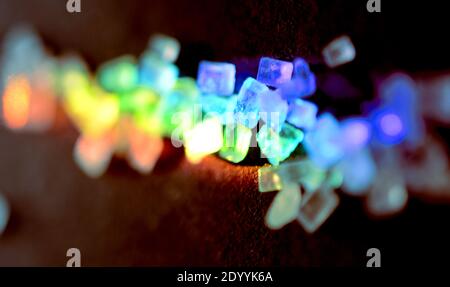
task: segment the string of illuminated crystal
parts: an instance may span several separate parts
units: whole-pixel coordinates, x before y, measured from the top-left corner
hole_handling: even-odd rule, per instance
[[[261,58],[256,78],[249,77],[236,89],[236,66],[230,63],[201,61],[197,78],[179,77],[179,71],[175,64],[181,45],[173,38],[162,35],[152,37],[147,48],[138,60],[129,54],[101,65],[93,77],[81,58],[75,55],[53,58],[45,51],[38,37],[30,30],[21,28],[9,34],[6,39],[1,62],[2,112],[5,125],[11,129],[40,131],[51,127],[55,111],[55,101],[59,101],[80,134],[74,148],[74,158],[81,170],[91,177],[101,176],[106,170],[113,155],[124,156],[133,168],[144,174],[151,172],[163,149],[163,137],[170,137],[174,145],[183,146],[188,160],[197,164],[205,156],[216,153],[224,159],[237,164],[246,157],[250,147],[257,146],[271,165],[262,166],[258,172],[259,192],[278,191],[266,217],[266,224],[275,230],[297,219],[307,232],[314,232],[338,206],[339,198],[334,191],[339,188],[352,195],[366,196],[369,212],[381,215],[396,212],[404,206],[407,200],[406,184],[422,188],[448,188],[447,162],[436,168],[432,163],[445,153],[436,141],[426,135],[418,95],[417,85],[407,74],[397,73],[385,79],[379,87],[378,103],[365,116],[351,117],[339,121],[330,113],[318,113],[318,106],[306,99],[316,92],[316,78],[305,59],[298,58],[291,62],[265,57]],[[351,62],[356,54],[353,44],[346,35],[332,41],[323,51],[323,58],[328,67],[333,68]],[[400,150],[416,150],[428,145],[427,164],[433,166],[435,180],[420,179],[422,170],[411,166],[405,170]],[[448,100],[446,105],[429,108],[447,122],[450,117],[444,110],[449,107]],[[433,85],[438,86],[450,81],[445,79]]]

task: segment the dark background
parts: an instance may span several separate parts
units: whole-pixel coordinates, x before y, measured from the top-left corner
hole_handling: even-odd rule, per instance
[[[39,265],[64,266],[66,249],[76,247],[82,251],[82,265],[130,266],[143,265],[238,266],[365,266],[367,248],[376,247],[382,251],[382,266],[421,265],[428,266],[444,262],[449,255],[447,228],[450,209],[447,191],[439,195],[430,195],[424,191],[411,199],[406,210],[396,217],[385,219],[372,219],[365,214],[362,200],[344,196],[336,212],[317,233],[308,236],[296,222],[279,231],[271,231],[264,226],[264,216],[275,194],[258,194],[256,167],[232,165],[214,157],[209,157],[198,166],[191,166],[183,157],[182,152],[167,145],[163,156],[152,175],[143,177],[128,168],[122,160],[116,158],[106,175],[96,180],[89,179],[78,170],[71,157],[76,133],[61,113],[56,127],[44,135],[16,134],[0,129],[0,188],[12,204],[13,214],[6,233],[0,239],[0,265]],[[437,1],[422,1],[416,5],[410,1],[382,1],[382,14],[371,14],[366,11],[366,1],[293,1],[282,0],[260,1],[189,1],[185,0],[133,1],[82,0],[82,13],[70,14],[65,11],[66,1],[46,0],[1,0],[0,5],[0,36],[16,24],[26,22],[33,25],[53,52],[59,54],[68,50],[78,51],[85,57],[93,70],[102,62],[125,53],[139,55],[145,48],[149,35],[155,32],[166,33],[180,39],[182,50],[178,64],[183,74],[195,77],[198,61],[204,59],[234,61],[237,65],[240,78],[254,73],[259,56],[264,55],[292,60],[296,56],[302,56],[311,61],[322,86],[328,74],[320,60],[320,53],[323,46],[335,37],[344,34],[350,35],[357,49],[357,58],[353,64],[336,70],[346,76],[357,91],[353,97],[327,97],[323,87],[316,97],[322,108],[333,110],[340,116],[357,112],[361,102],[372,98],[372,79],[377,75],[393,70],[403,70],[416,75],[445,72],[450,66],[448,35],[448,11]],[[438,130],[444,136],[446,128]]]

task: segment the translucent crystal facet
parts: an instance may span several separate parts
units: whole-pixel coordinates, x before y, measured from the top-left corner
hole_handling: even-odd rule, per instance
[[[258,169],[258,176],[259,192],[267,192],[282,189],[285,182],[293,182],[303,185],[307,191],[315,191],[320,186],[321,186],[326,177],[326,171],[317,167],[310,160],[294,160],[285,162],[277,166],[264,166]]]
[[[305,59],[301,58],[296,58],[293,63],[294,67],[293,76],[293,78],[307,78],[311,72],[309,65]]]
[[[301,98],[305,98],[315,93],[316,89],[316,80],[315,75],[311,73],[307,78],[294,78],[290,81],[280,86],[277,90],[282,96],[286,100],[290,103],[297,99]]]
[[[243,124],[249,128],[253,128],[257,125],[259,118],[259,113],[260,109],[259,104],[260,103],[259,98],[261,94],[269,90],[267,86],[260,82],[250,77],[244,81],[244,82],[238,94],[236,106],[234,110],[235,117],[237,122]]]
[[[292,63],[275,59],[266,57],[262,57],[260,60],[257,77],[257,80],[269,86],[273,87],[277,87],[284,83],[288,82],[291,79],[293,70],[293,65]]]
[[[219,117],[223,123],[230,123],[234,122],[233,113],[237,100],[237,96],[233,95],[234,96],[219,96],[212,94],[202,94],[200,97],[200,102],[203,112],[207,115]]]
[[[299,185],[295,183],[289,183],[284,186],[282,190],[278,192],[273,201],[267,213],[266,218],[266,223],[269,228],[274,229],[279,229],[292,221],[296,218],[299,211],[302,197],[300,190]]]
[[[278,90],[282,97],[290,103],[300,98],[304,98],[310,96],[315,93],[316,89],[316,78],[314,74],[310,69],[308,64],[303,58],[299,58],[294,61],[294,71],[293,78],[289,81],[281,85]]]
[[[329,188],[323,185],[318,191],[311,193],[306,193],[302,200],[300,210],[298,214],[297,219],[303,227],[307,232],[312,233],[316,231],[326,220],[333,212],[339,204],[339,198],[334,191]]]
[[[306,150],[309,157],[320,167],[328,167],[336,163],[344,154],[342,138],[338,121],[330,114],[324,114],[320,116],[313,129],[306,134],[304,144]]]
[[[354,60],[356,53],[355,48],[352,42],[348,36],[342,36],[337,38],[331,42],[324,48],[322,53],[325,61],[328,66],[332,68],[339,66]]]
[[[174,65],[170,63],[165,62],[150,52],[146,52],[141,58],[139,66],[139,84],[140,84],[153,89],[158,92],[162,92],[170,90],[174,85],[178,76],[179,72],[178,68]]]
[[[259,99],[260,101],[260,116],[263,121],[275,131],[280,131],[282,126],[286,119],[288,111],[288,105],[286,101],[282,99],[280,94],[272,90],[262,93]]]
[[[305,130],[309,130],[313,128],[316,122],[317,118],[317,113],[318,109],[316,105],[313,103],[299,99],[296,99],[293,103],[289,105],[289,111],[287,117],[287,122],[288,122],[298,128],[304,129]]]
[[[276,166],[262,167],[258,169],[258,181],[259,191],[262,192],[268,192],[272,191],[281,190],[283,186],[283,184],[281,176],[278,172],[278,167],[284,166],[282,165],[280,166]]]
[[[199,88],[202,93],[221,95],[230,95],[234,92],[235,84],[235,80],[236,68],[234,64],[220,62],[200,61],[197,79],[197,83]]]
[[[276,132],[266,125],[263,126],[257,134],[257,139],[258,145],[262,153],[268,160],[272,165],[277,165],[284,160],[288,158],[298,145],[303,139],[304,135],[302,131],[286,123],[284,123],[279,133]]]
[[[171,63],[175,62],[177,60],[180,50],[180,45],[178,41],[174,38],[160,34],[152,36],[149,42],[149,49],[162,60]]]
[[[252,134],[252,130],[240,124],[234,125],[226,125],[224,132],[224,141],[223,146],[219,153],[220,157],[221,157],[231,162],[237,163],[243,160],[246,156],[249,150],[251,142]]]

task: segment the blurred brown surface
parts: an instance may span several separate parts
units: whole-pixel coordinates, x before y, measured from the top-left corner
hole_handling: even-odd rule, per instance
[[[153,174],[144,177],[131,170],[122,159],[115,159],[107,173],[99,179],[89,179],[75,165],[72,159],[72,148],[77,134],[66,125],[60,125],[48,133],[39,135],[17,134],[1,129],[0,134],[0,187],[12,205],[12,217],[6,232],[0,239],[0,266],[65,266],[67,249],[74,247],[81,249],[83,266],[300,266],[364,266],[366,249],[376,246],[381,249],[387,265],[412,264],[414,258],[433,258],[433,251],[448,254],[443,244],[450,239],[443,227],[450,213],[446,205],[427,205],[412,199],[405,212],[398,216],[383,220],[372,220],[364,213],[362,200],[342,196],[342,203],[327,223],[313,235],[307,235],[296,222],[279,231],[270,231],[264,224],[264,216],[275,193],[260,194],[257,189],[257,168],[234,166],[216,157],[208,157],[200,165],[192,165],[186,161],[182,152],[167,144]],[[411,246],[416,246],[415,253],[410,253]]]
[[[75,247],[81,249],[83,265],[210,265],[260,265],[285,264],[276,260],[290,254],[303,254],[301,248],[309,248],[295,238],[308,237],[296,226],[281,233],[270,232],[264,225],[263,217],[271,200],[271,195],[261,196],[257,190],[256,168],[233,166],[215,157],[208,157],[199,165],[193,166],[184,159],[183,154],[168,145],[153,174],[149,176],[141,176],[133,172],[121,160],[116,160],[106,175],[97,180],[89,179],[76,168],[71,157],[71,150],[75,138],[72,132],[57,132],[45,135],[17,135],[2,131],[0,137],[2,147],[13,147],[10,151],[0,153],[0,166],[1,188],[11,201],[13,212],[12,219],[6,233],[0,240],[0,265],[65,265],[65,253],[68,248]],[[325,235],[321,249],[336,252],[335,243]],[[320,258],[301,259],[294,257],[285,262],[321,263]]]

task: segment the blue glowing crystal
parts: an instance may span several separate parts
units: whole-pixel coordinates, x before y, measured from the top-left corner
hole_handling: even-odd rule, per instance
[[[321,168],[327,168],[338,162],[344,154],[344,151],[342,141],[342,135],[338,121],[330,114],[326,113],[319,117],[313,129],[306,133],[304,143],[305,149],[311,160]]]
[[[424,125],[421,116],[417,89],[413,80],[407,75],[398,73],[391,75],[388,79],[384,81],[380,87],[380,97],[384,102],[384,107],[389,110],[395,115],[398,116],[398,120],[394,117],[389,115],[381,117],[379,122],[381,130],[384,134],[395,138],[395,126],[399,131],[401,126],[401,132],[397,133],[402,137],[399,141],[404,139],[409,144],[414,147],[419,146],[424,140]]]
[[[314,103],[298,99],[293,102],[293,103],[289,105],[289,110],[287,118],[287,122],[288,122],[298,128],[301,128],[305,130],[309,130],[313,128],[315,124],[318,110],[317,106]]]
[[[0,193],[0,236],[4,231],[8,223],[10,215],[10,208],[8,203],[6,199]]]
[[[380,107],[373,112],[370,117],[373,127],[374,134],[374,138],[377,143],[388,146],[398,144],[404,141],[406,135],[405,124],[400,114],[394,109],[390,107]]]
[[[257,77],[257,80],[269,86],[274,87],[278,87],[282,84],[287,82],[291,79],[293,71],[293,65],[292,63],[275,59],[266,57],[262,57],[260,60]]]
[[[14,75],[23,74],[31,76],[47,57],[42,42],[34,30],[27,26],[20,26],[20,27],[13,29],[6,34],[4,42],[0,50],[2,50],[2,54],[0,60],[1,65],[0,68],[0,84],[5,85],[9,77]]]
[[[178,68],[174,65],[163,61],[157,56],[151,52],[147,52],[142,56],[139,69],[139,83],[144,86],[151,88],[159,92],[164,92],[170,90],[174,85],[177,79],[179,72]]]
[[[315,75],[311,73],[306,79],[302,78],[294,78],[290,81],[280,86],[279,91],[283,98],[289,102],[293,102],[296,98],[304,98],[310,96],[314,94],[316,90],[316,80]]]
[[[342,36],[337,38],[331,42],[324,48],[322,53],[325,61],[328,66],[332,68],[345,64],[354,60],[356,53],[355,48],[352,42],[348,36]]]
[[[343,186],[343,190],[347,193],[353,195],[363,195],[368,191],[375,179],[376,173],[377,171],[376,166],[369,149],[365,148],[361,150],[350,154],[344,157],[339,164],[339,169],[343,173],[344,179]]]
[[[204,61],[201,61],[199,67],[198,66],[197,84],[199,88],[202,93],[211,94],[215,94],[223,96],[227,95],[231,95],[234,91],[234,86],[236,79],[236,68],[235,64]]]
[[[257,125],[259,118],[260,105],[259,97],[270,89],[265,85],[254,79],[249,76],[244,82],[240,90],[237,99],[237,103],[234,112],[235,118],[237,122],[243,124],[249,128],[253,128]]]
[[[310,96],[315,93],[316,89],[316,79],[315,75],[311,71],[308,64],[305,60],[301,58],[297,58],[294,62],[294,72],[292,80],[285,83],[279,87],[279,90],[284,99],[286,99],[289,103],[293,102],[296,98],[304,98]]]
[[[343,144],[346,152],[352,152],[357,151],[367,145],[370,139],[371,133],[371,125],[366,119],[362,118],[348,118],[341,123],[341,129],[343,140]]]
[[[162,60],[169,63],[173,63],[177,60],[180,50],[180,45],[178,41],[174,38],[164,35],[160,34],[156,34],[150,39],[149,44],[149,50],[153,52],[156,55]]]
[[[286,123],[284,123],[279,134],[266,125],[262,126],[257,135],[257,139],[258,145],[262,153],[268,160],[272,165],[277,165],[281,162],[288,158],[298,145],[303,140],[304,136],[302,131]]]
[[[204,113],[209,116],[215,116],[219,118],[223,124],[228,122],[232,122],[233,118],[233,111],[236,105],[237,99],[237,95],[229,96],[219,96],[212,94],[202,94],[200,97],[200,101],[201,107]]]
[[[311,73],[311,71],[309,65],[305,59],[301,58],[297,58],[296,60],[295,58],[293,65],[294,65],[293,78],[307,78]]]
[[[259,99],[260,101],[260,116],[263,121],[275,131],[279,132],[281,128],[286,119],[288,111],[288,105],[286,101],[282,98],[280,94],[275,91],[270,90],[261,94]]]

